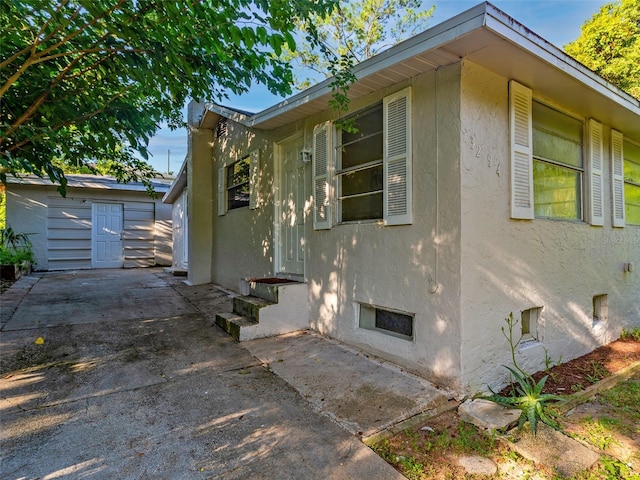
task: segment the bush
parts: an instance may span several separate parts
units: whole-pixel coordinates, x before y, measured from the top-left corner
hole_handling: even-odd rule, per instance
[[[33,252],[32,245],[28,234],[22,233],[17,233],[10,227],[8,226],[0,230],[0,264],[6,265],[15,264],[21,265],[26,261],[35,264],[35,256]]]

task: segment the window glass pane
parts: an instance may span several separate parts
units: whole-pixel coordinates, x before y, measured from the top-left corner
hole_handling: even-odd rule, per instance
[[[583,124],[577,120],[541,104],[533,101],[533,156],[542,158],[581,168],[583,167],[582,146]]]
[[[377,105],[353,116],[346,119],[354,122],[355,131],[353,132],[342,131],[342,145],[344,145],[369,136],[375,133],[382,132],[382,104],[377,104]]]
[[[228,210],[244,207],[249,205],[249,170],[250,162],[248,157],[227,167],[227,200]]]
[[[346,198],[342,200],[342,221],[355,221],[371,219],[381,219],[383,216],[383,200],[382,193],[378,193],[359,197]]]
[[[355,195],[363,193],[375,191],[383,189],[383,166],[381,165],[363,170],[341,174],[342,190],[342,196],[346,196]]]
[[[228,186],[232,186],[249,181],[249,159],[247,158],[242,160],[241,160],[228,167]]]
[[[624,175],[625,181],[627,181],[640,184],[640,146],[638,146],[629,142],[624,142]]]
[[[383,138],[381,130],[372,136],[342,147],[341,156],[341,168],[344,169],[370,162],[378,160],[382,162],[382,156]]]
[[[374,162],[374,166],[358,171],[347,172],[339,175],[341,221],[355,221],[382,218],[383,214],[383,168],[382,164],[383,154],[383,138],[382,103],[347,118],[352,121],[351,126],[355,132],[340,131],[340,144],[337,148],[339,161],[337,166],[339,170],[347,169]],[[351,197],[355,195],[363,195],[356,197]]]
[[[229,210],[242,207],[249,205],[249,187],[248,183],[229,189],[228,192],[228,208]]]
[[[402,335],[408,337],[413,337],[413,317],[409,315],[384,310],[376,308],[375,327]]]
[[[625,207],[626,223],[629,224],[640,225],[640,186],[634,185],[629,183],[625,183]]]
[[[581,219],[582,215],[581,208],[581,176],[579,172],[534,160],[533,164],[535,216],[564,219]]]

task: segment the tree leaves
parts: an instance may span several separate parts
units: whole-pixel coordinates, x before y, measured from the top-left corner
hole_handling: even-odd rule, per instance
[[[300,44],[296,50],[289,47],[286,53],[288,58],[296,62],[306,70],[306,78],[297,81],[298,88],[305,88],[318,79],[333,75],[343,67],[350,68],[355,64],[361,62],[425,29],[435,7],[422,9],[422,0],[351,0],[342,3],[332,14],[323,18],[318,17],[313,20],[313,30],[303,29],[308,32],[307,41]],[[340,101],[334,97],[334,103]]]
[[[122,0],[5,0],[0,16],[4,28],[0,62],[0,179],[5,180],[7,174],[35,173],[58,182],[63,181],[62,167],[68,164],[89,166],[108,160],[113,174],[123,179],[146,178],[154,173],[149,166],[134,160],[139,155],[146,159],[147,142],[162,121],[176,127],[180,124],[181,110],[187,98],[199,98],[220,101],[228,90],[240,94],[256,83],[264,83],[272,93],[283,95],[291,93],[292,68],[281,55],[283,47],[295,50],[294,30],[300,25],[312,25],[312,19],[325,16],[337,6],[337,0],[140,0],[133,2]]]
[[[582,26],[580,37],[564,47],[566,52],[613,84],[626,91],[640,100],[640,0],[622,0],[603,5],[598,13],[596,14]]]

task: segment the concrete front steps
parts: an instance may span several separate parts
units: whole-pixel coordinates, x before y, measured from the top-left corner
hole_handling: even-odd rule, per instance
[[[229,313],[221,313],[216,315],[216,324],[232,336],[236,341],[244,341],[284,334],[309,328],[309,322],[306,284],[277,278],[267,278],[263,279],[245,279],[241,281],[241,295],[233,298],[233,311]]]

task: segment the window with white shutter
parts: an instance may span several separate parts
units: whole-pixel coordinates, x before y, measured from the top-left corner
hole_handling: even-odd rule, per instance
[[[250,153],[249,180],[249,209],[257,209],[259,202],[259,190],[260,168],[260,150],[255,150]]]
[[[386,225],[395,225],[410,224],[412,220],[412,189],[411,181],[412,177],[411,118],[411,104],[410,89],[407,88],[383,99],[384,139],[384,220]]]
[[[221,167],[218,172],[218,215],[225,215],[226,211],[227,200],[226,189],[226,167]]]
[[[589,123],[589,167],[590,189],[590,224],[598,226],[602,226],[604,222],[603,187],[603,129],[602,124],[590,118]]]
[[[331,135],[330,124],[329,122],[316,126],[313,133],[313,149],[312,166],[313,172],[314,210],[314,230],[331,229],[332,221],[331,207],[332,193],[331,168]]]
[[[614,227],[625,227],[625,194],[624,171],[623,135],[619,131],[611,130],[611,161],[612,183],[612,209],[613,217],[612,222]]]
[[[509,84],[510,114],[511,168],[511,217],[518,219],[534,219],[532,147],[532,90],[512,80]]]
[[[518,219],[546,218],[579,220],[583,219],[582,208],[582,189],[584,169],[583,154],[583,122],[538,101],[534,100],[530,89],[514,81],[509,82],[509,99],[511,158],[511,217]]]
[[[361,110],[345,118],[340,122],[343,126],[336,129],[335,162],[335,174],[337,193],[338,220],[342,223],[375,220],[384,220],[385,225],[395,225],[410,224],[412,219],[411,158],[411,92],[409,87],[383,99],[383,101]]]

